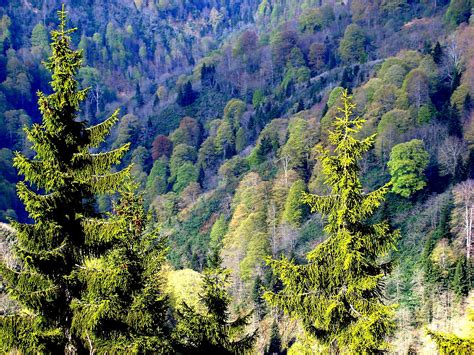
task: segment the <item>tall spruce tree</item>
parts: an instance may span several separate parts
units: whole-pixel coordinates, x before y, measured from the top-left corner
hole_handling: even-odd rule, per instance
[[[200,296],[205,312],[201,312],[188,306],[184,303],[181,309],[177,311],[177,316],[178,322],[176,328],[175,337],[178,343],[178,348],[182,353],[189,354],[241,354],[250,352],[252,349],[256,340],[256,331],[250,333],[244,334],[244,328],[248,325],[252,313],[240,316],[231,322],[230,317],[229,306],[231,300],[227,291],[228,281],[229,275],[228,271],[220,267],[205,269],[203,279],[203,290]]]
[[[0,317],[0,348],[5,351],[16,348],[25,353],[61,353],[79,352],[85,348],[80,335],[71,328],[75,317],[72,305],[81,298],[82,282],[77,276],[78,271],[89,257],[102,254],[107,244],[123,236],[123,220],[103,220],[94,208],[96,194],[115,193],[129,175],[130,167],[112,173],[112,166],[118,164],[129,148],[129,143],[109,152],[93,154],[90,150],[99,146],[118,119],[118,109],[110,118],[95,126],[87,127],[87,123],[78,117],[80,105],[86,98],[88,89],[79,90],[75,77],[82,62],[81,52],[71,48],[70,34],[76,29],[66,29],[66,13],[64,7],[59,12],[60,26],[52,32],[51,56],[45,64],[52,74],[51,86],[53,93],[49,95],[38,92],[38,102],[43,124],[36,124],[25,130],[36,154],[31,160],[18,152],[13,163],[26,180],[17,184],[18,194],[34,224],[11,223],[17,232],[16,254],[21,263],[21,269],[13,269],[3,262],[0,266],[0,272],[9,292],[21,304],[21,311],[17,314]]]
[[[257,275],[253,284],[251,297],[252,297],[254,308],[254,313],[256,316],[258,320],[262,320],[265,316],[267,312],[265,299],[264,301],[263,297],[264,287],[261,277]]]
[[[456,266],[452,282],[452,287],[458,299],[465,297],[468,295],[471,288],[471,276],[470,263],[464,255],[457,263]]]
[[[266,292],[265,297],[270,304],[279,308],[301,321],[306,331],[312,335],[328,348],[328,352],[347,353],[373,353],[387,348],[386,337],[394,331],[393,308],[383,303],[384,278],[388,268],[387,264],[380,263],[379,259],[393,248],[398,233],[391,231],[388,222],[383,222],[372,224],[368,220],[383,200],[389,189],[389,183],[370,193],[364,193],[359,177],[360,171],[358,162],[373,145],[375,134],[360,141],[357,136],[365,120],[359,117],[351,118],[355,106],[345,90],[342,95],[342,105],[329,133],[329,141],[333,147],[329,149],[319,148],[326,184],[332,188],[329,196],[305,195],[304,199],[311,207],[313,212],[317,211],[327,217],[327,223],[324,229],[328,237],[326,241],[320,244],[307,255],[308,264],[298,265],[284,257],[279,260],[267,259],[270,265],[283,284],[283,289],[279,292]]]
[[[116,222],[117,228],[107,239],[99,240],[97,246],[101,248],[107,248],[106,252],[97,256],[93,255],[84,260],[84,264],[77,268],[74,275],[83,287],[81,299],[74,299],[71,305],[73,310],[72,327],[73,331],[78,334],[91,352],[106,353],[168,353],[172,352],[168,312],[169,308],[167,296],[162,292],[166,283],[161,271],[167,253],[166,240],[160,236],[157,230],[147,225],[148,217],[144,209],[142,195],[136,195],[132,184],[127,183],[121,192],[121,198],[114,206],[114,212],[108,220]]]

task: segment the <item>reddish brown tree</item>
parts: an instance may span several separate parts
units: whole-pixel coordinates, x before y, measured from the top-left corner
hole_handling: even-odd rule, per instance
[[[169,157],[170,156],[172,152],[173,146],[172,142],[166,136],[162,135],[158,135],[154,140],[152,144],[152,150],[151,152],[153,160],[157,160],[159,158],[163,156]]]
[[[197,145],[199,142],[201,130],[199,124],[196,119],[192,118],[193,117],[185,116],[181,121],[179,127],[187,132],[191,141],[196,143]]]
[[[256,32],[252,30],[247,30],[242,33],[242,34],[237,42],[237,43],[234,49],[234,54],[237,55],[250,55],[257,49],[257,45],[258,39]]]
[[[298,40],[298,36],[296,31],[290,29],[279,32],[272,38],[271,43],[273,54],[274,62],[276,65],[276,67],[284,68],[292,49],[297,46]]]

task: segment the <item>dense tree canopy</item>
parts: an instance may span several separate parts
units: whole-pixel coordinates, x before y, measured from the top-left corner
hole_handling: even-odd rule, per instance
[[[186,344],[189,353],[194,339],[206,339],[205,326],[192,325],[192,336],[173,334],[183,301],[211,329],[216,324],[205,317],[202,283],[205,267],[223,264],[230,270],[227,286],[229,322],[256,309],[248,328],[237,330],[242,335],[259,329],[252,352],[324,353],[329,350],[322,334],[338,333],[338,350],[333,342],[332,352],[351,352],[359,337],[350,332],[337,333],[337,329],[356,329],[356,324],[368,325],[362,319],[358,285],[368,286],[361,274],[354,271],[361,254],[387,287],[379,288],[385,304],[398,304],[394,314],[395,332],[391,326],[364,341],[372,347],[387,333],[393,353],[433,352],[437,338],[441,348],[470,339],[463,322],[472,286],[472,196],[474,124],[473,35],[471,1],[378,1],[366,0],[336,1],[204,0],[200,2],[63,0],[79,31],[70,34],[72,47],[82,50],[83,63],[76,74],[77,91],[88,88],[73,121],[84,128],[97,125],[110,131],[73,166],[85,172],[96,157],[107,161],[105,147],[116,148],[117,162],[97,177],[120,171],[131,164],[130,175],[138,187],[137,193],[89,193],[75,221],[73,232],[79,236],[81,220],[99,220],[108,241],[85,246],[61,232],[47,234],[50,247],[31,258],[72,265],[67,282],[55,274],[59,284],[72,295],[77,313],[72,340],[81,351],[160,352],[155,348]],[[37,1],[0,1],[0,127],[0,198],[0,221],[13,225],[17,222],[46,225],[30,218],[14,187],[23,177],[16,174],[13,164],[16,150],[37,165],[39,155],[23,128],[45,124],[35,99],[35,92],[54,93],[48,83],[56,80],[41,63],[51,55],[48,31],[53,27],[57,3]],[[344,87],[353,95],[354,113],[367,120],[353,137],[356,142],[375,135],[374,148],[357,161],[360,199],[343,211],[359,211],[358,203],[392,178],[393,190],[367,220],[360,218],[346,227],[362,226],[367,233],[387,218],[401,232],[391,269],[386,257],[368,258],[350,236],[336,238],[322,229],[331,220],[327,213],[309,213],[309,206],[300,199],[303,191],[319,196],[330,196],[333,188],[325,182],[323,147],[334,160],[340,154],[329,138],[339,115]],[[262,299],[265,290],[286,296],[283,278],[263,261],[266,256],[290,258],[292,276],[307,268],[309,276],[297,285],[305,286],[318,275],[330,280],[327,294],[347,293],[342,281],[351,286],[351,302],[337,294],[335,304],[317,303],[316,310],[329,309],[323,332],[313,336],[312,311],[299,310],[298,317],[289,317]],[[33,269],[30,257],[39,237],[29,238],[0,234],[0,258],[16,273]],[[8,278],[0,279],[0,315],[37,315],[25,310],[23,297],[9,291]],[[53,155],[61,162],[54,170],[41,170],[48,184],[57,184],[65,169],[69,149],[62,149]],[[38,332],[29,332],[30,324],[16,328],[21,335],[39,342],[55,328],[34,323]],[[401,149],[397,159],[390,159],[395,147],[419,139],[423,149]],[[28,190],[53,198],[55,193],[30,182],[25,174]],[[318,249],[313,259],[327,266],[327,273],[306,263],[309,251]],[[107,118],[119,106],[124,115],[115,129]],[[1,334],[0,349],[11,348],[13,332]],[[52,214],[40,213],[42,222],[66,211],[53,208]],[[438,338],[425,336],[425,329],[437,330]],[[347,260],[344,280],[337,265]],[[76,251],[61,261],[69,244]],[[80,146],[88,137],[79,134],[75,145]],[[121,147],[129,143],[129,151],[118,157]],[[26,257],[15,257],[15,245]],[[47,306],[44,313],[49,317],[53,306]],[[61,146],[75,146],[67,138]],[[156,254],[156,264],[145,261]],[[147,270],[158,276],[150,281]],[[340,310],[345,318],[331,315]]]
[[[351,24],[346,28],[343,39],[342,39],[340,44],[339,49],[341,56],[344,61],[349,63],[356,62],[363,62],[367,60],[367,54],[365,49],[367,41],[366,34],[362,28],[355,24]]]

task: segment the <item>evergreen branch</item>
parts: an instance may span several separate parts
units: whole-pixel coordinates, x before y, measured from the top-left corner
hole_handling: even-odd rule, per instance
[[[363,199],[360,206],[359,219],[363,220],[371,216],[375,210],[379,207],[384,200],[385,196],[389,191],[391,185],[391,181],[376,190],[369,193],[363,195]]]
[[[22,312],[22,314],[4,315],[0,317],[0,350],[7,352],[8,350],[13,349],[22,353],[27,354],[47,353],[48,348],[46,344],[59,343],[63,340],[63,335],[60,328],[49,328],[45,326],[44,321],[40,315]]]
[[[129,165],[129,166],[117,172],[103,175],[97,175],[91,176],[90,181],[93,194],[103,194],[112,193],[118,190],[122,186],[124,182],[130,175],[130,171],[133,165]]]
[[[127,143],[120,147],[111,151],[93,154],[88,152],[76,153],[71,160],[76,168],[75,173],[78,178],[87,178],[93,175],[99,175],[108,172],[112,165],[118,164],[129,149],[131,143]]]
[[[40,261],[51,261],[51,257],[64,256],[60,253],[67,247],[67,243],[63,242],[60,246],[50,250],[39,250],[35,251],[26,248],[22,246],[17,245],[16,249],[18,254],[23,256],[25,258],[31,258]]]
[[[86,128],[85,131],[88,137],[89,142],[87,146],[89,148],[97,147],[104,141],[105,137],[109,134],[112,127],[118,122],[119,118],[118,116],[120,109],[117,109],[111,116],[104,121],[94,126]]]
[[[319,212],[323,215],[328,215],[332,211],[333,207],[337,201],[338,195],[319,196],[320,195],[311,194],[304,192],[302,195],[301,201],[306,204],[310,206],[312,212]]]
[[[24,127],[24,130],[29,141],[33,142],[32,149],[37,152],[36,158],[45,160],[54,158],[59,153],[56,147],[53,142],[53,138],[49,133],[44,130],[42,126],[37,124],[33,124],[31,128]]]
[[[18,300],[29,309],[40,311],[46,302],[51,302],[54,296],[60,288],[44,275],[30,269],[28,264],[20,271],[18,271],[8,267],[4,264],[0,263],[0,272],[8,288],[9,292],[14,298]]]
[[[355,309],[352,304],[349,303],[350,309],[355,313],[356,313],[357,316],[360,317],[363,315]]]
[[[291,298],[297,297],[302,298],[302,297],[315,295],[319,296],[325,293],[319,290],[312,290],[314,291],[309,291],[297,293],[287,293],[281,292],[277,293],[269,292],[268,295]]]
[[[29,293],[29,297],[31,298],[35,296],[41,295],[44,296],[49,295],[54,293],[60,288],[57,286],[52,286],[46,289],[38,290],[30,292]]]
[[[84,218],[81,222],[82,226],[85,236],[85,241],[86,245],[91,246],[101,246],[106,245],[116,240],[120,239],[120,234],[125,230],[126,226],[126,222],[122,219],[107,219],[109,220],[90,218]]]
[[[23,154],[16,152],[14,157],[13,166],[18,169],[19,173],[25,176],[25,180],[32,183],[41,188],[43,188],[47,191],[50,191],[56,187],[64,184],[64,178],[63,174],[59,173],[58,168],[54,163],[49,162],[47,163],[43,160],[35,160],[26,158]]]
[[[19,197],[25,205],[25,208],[30,215],[33,219],[38,220],[47,219],[49,215],[53,213],[55,209],[59,207],[58,204],[60,196],[58,192],[54,192],[44,195],[39,194],[32,191],[27,187],[25,183],[21,181],[17,185],[17,192]]]

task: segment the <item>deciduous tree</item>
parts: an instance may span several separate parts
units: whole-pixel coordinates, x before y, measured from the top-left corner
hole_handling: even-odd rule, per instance
[[[418,110],[422,105],[430,102],[429,93],[429,86],[428,79],[425,73],[418,69],[413,69],[406,77],[402,89],[406,94],[408,101],[408,105],[414,105]]]
[[[387,164],[392,178],[393,188],[392,190],[404,197],[408,197],[417,191],[423,189],[426,185],[426,181],[424,176],[424,172],[428,165],[429,161],[429,156],[424,148],[423,141],[415,139],[408,142],[399,144],[394,147],[390,154],[390,160]]]
[[[169,157],[171,154],[173,150],[173,143],[166,136],[162,135],[159,135],[153,140],[152,145],[152,150],[151,152],[153,160],[157,160],[161,157]]]
[[[438,153],[438,162],[440,166],[440,173],[443,175],[450,175],[453,179],[460,174],[464,166],[468,154],[468,150],[467,146],[463,141],[458,138],[454,136],[449,136],[442,142],[439,148]]]
[[[365,32],[361,27],[356,24],[351,24],[345,29],[344,36],[340,43],[339,50],[342,60],[347,63],[360,62],[365,62],[368,55],[366,51],[367,38]]]
[[[175,145],[182,144],[186,144],[193,147],[198,147],[200,142],[201,134],[201,129],[198,122],[193,118],[186,116],[181,120],[178,128],[174,131],[170,137],[174,144]]]
[[[457,236],[462,236],[465,241],[466,253],[466,257],[469,261],[470,259],[473,247],[474,217],[474,180],[470,179],[455,186],[453,190],[455,207],[452,214],[451,228],[453,233]]]

